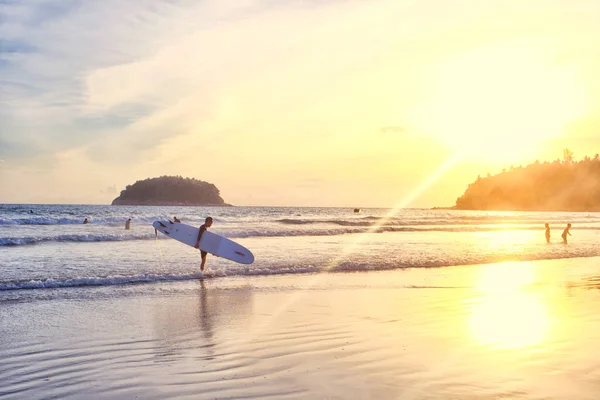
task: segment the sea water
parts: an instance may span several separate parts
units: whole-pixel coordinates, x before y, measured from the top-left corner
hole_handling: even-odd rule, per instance
[[[88,287],[120,287],[137,283],[136,290],[147,290],[156,282],[197,279],[200,275],[200,254],[197,250],[155,232],[151,224],[154,220],[179,218],[183,223],[200,226],[208,215],[215,219],[211,231],[236,241],[250,249],[257,258],[253,265],[246,266],[209,255],[204,277],[226,279],[240,276],[394,269],[446,267],[514,260],[533,260],[599,256],[600,213],[466,211],[419,209],[363,209],[357,212],[349,208],[245,207],[166,207],[79,205],[0,205],[0,300],[37,297],[53,288]],[[573,225],[568,245],[562,244],[561,234],[567,223]],[[551,226],[551,243],[545,243],[544,223]],[[125,230],[125,220],[132,218],[131,230]],[[91,223],[83,225],[85,217]]]
[[[54,205],[0,205],[0,399],[103,398],[336,398],[447,398],[596,399],[600,374],[595,350],[598,346],[598,265],[594,256],[599,255],[600,215],[592,213],[527,213],[408,209],[364,209],[359,212],[345,208],[214,207],[154,207]],[[257,260],[249,267],[208,255],[207,268],[201,275],[199,251],[153,231],[152,221],[175,217],[198,227],[208,215],[215,219],[211,231],[227,236],[252,250]],[[568,244],[563,244],[560,235],[568,222],[574,226]],[[545,241],[544,223],[551,225],[551,243]],[[499,262],[563,258],[554,262]],[[126,219],[132,218],[131,230],[125,230]]]

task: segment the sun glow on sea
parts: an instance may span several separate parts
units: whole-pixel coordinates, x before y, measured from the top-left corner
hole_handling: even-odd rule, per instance
[[[534,263],[516,263],[508,262],[483,266],[476,288],[481,294],[470,310],[470,326],[473,337],[479,343],[493,347],[507,349],[518,349],[540,345],[544,341],[550,326],[550,320],[548,310],[544,301],[533,293],[528,291],[526,286],[534,283],[536,269]]]

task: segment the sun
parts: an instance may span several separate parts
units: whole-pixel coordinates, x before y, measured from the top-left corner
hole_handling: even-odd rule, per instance
[[[526,45],[508,44],[468,52],[443,61],[428,71],[426,88],[412,115],[414,124],[419,131],[438,140],[465,155],[489,161],[511,161],[528,156],[544,141],[562,135],[565,125],[582,114],[585,104],[584,95],[576,68],[555,65],[549,56]]]

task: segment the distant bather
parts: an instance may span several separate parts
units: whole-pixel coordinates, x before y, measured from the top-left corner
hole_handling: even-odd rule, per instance
[[[563,243],[567,244],[567,235],[571,235],[570,232],[571,225],[572,224],[568,223],[566,228],[564,230],[562,234]]]

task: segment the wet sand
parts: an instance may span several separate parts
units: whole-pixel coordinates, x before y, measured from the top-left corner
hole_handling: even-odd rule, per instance
[[[338,399],[597,399],[600,392],[600,360],[597,356],[600,345],[600,263],[598,258],[505,263],[459,267],[368,272],[222,278],[92,289],[99,291],[91,298],[80,296],[84,289],[35,289],[31,301],[11,301],[7,293],[0,301],[0,398],[61,398],[160,399],[169,398],[214,399],[220,398]],[[46,293],[46,299],[39,301],[39,291]]]

